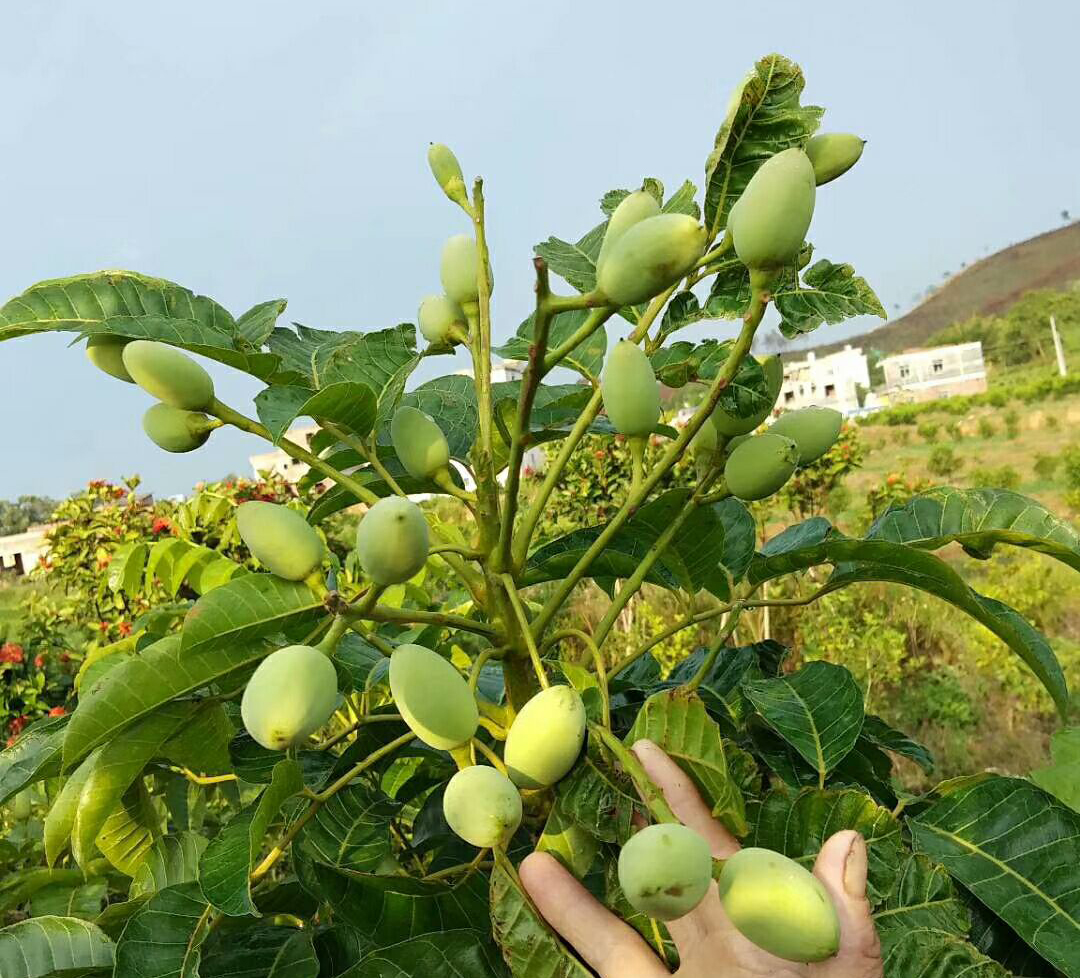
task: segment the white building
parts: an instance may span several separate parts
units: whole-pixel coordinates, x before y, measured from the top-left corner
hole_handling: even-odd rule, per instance
[[[43,525],[30,528],[21,533],[0,537],[0,573],[11,573],[17,576],[22,576],[34,568],[48,550],[47,534],[52,529],[52,525]]]
[[[492,364],[491,379],[493,383],[499,383],[522,380],[527,363],[522,361],[512,360],[502,360]],[[469,366],[456,371],[456,375],[473,377],[473,368]]]
[[[954,396],[981,393],[987,389],[987,378],[981,342],[975,342],[906,351],[883,359],[880,363],[885,375],[886,391],[892,403],[925,401]]]
[[[783,364],[784,378],[777,406],[787,411],[810,406],[822,406],[831,407],[845,414],[857,413],[860,407],[858,387],[868,391],[870,387],[868,361],[860,348],[854,348],[849,344],[838,352],[820,356],[809,350],[804,360],[785,360]]]
[[[309,468],[306,464],[293,459],[279,447],[270,451],[249,456],[249,463],[256,479],[263,473],[281,476],[288,481],[295,483],[307,473]],[[311,440],[319,430],[318,426],[311,425],[293,429],[286,433],[285,438],[306,449],[310,447]]]

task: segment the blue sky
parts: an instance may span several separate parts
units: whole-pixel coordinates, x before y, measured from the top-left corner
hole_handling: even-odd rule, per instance
[[[437,261],[442,239],[465,229],[462,216],[433,186],[424,157],[429,140],[452,144],[467,172],[484,174],[495,266],[497,339],[510,335],[530,306],[531,246],[551,234],[571,238],[595,224],[600,194],[655,174],[672,187],[688,176],[697,182],[732,87],[760,55],[777,50],[802,64],[808,80],[805,100],[826,106],[825,128],[860,132],[869,142],[858,168],[820,192],[811,236],[819,256],[855,263],[894,315],[959,264],[1058,225],[1063,208],[1080,215],[1080,127],[1076,126],[1075,68],[1080,6],[1075,0],[1014,2],[800,3],[634,2],[304,3],[258,0],[160,5],[121,0],[98,4],[54,1],[0,6],[1,159],[0,302],[42,279],[117,266],[162,276],[217,299],[235,313],[279,295],[290,300],[285,318],[324,328],[378,329],[413,319],[419,298],[438,288]],[[67,337],[48,335],[0,344],[4,423],[0,499],[24,493],[66,494],[92,478],[139,473],[154,493],[184,492],[193,482],[247,470],[246,458],[263,444],[239,432],[218,432],[200,453],[173,457],[157,450],[140,431],[146,396],[93,370]],[[247,410],[258,386],[215,366],[219,394]],[[845,335],[826,326],[822,339]],[[723,323],[699,331],[727,333]]]

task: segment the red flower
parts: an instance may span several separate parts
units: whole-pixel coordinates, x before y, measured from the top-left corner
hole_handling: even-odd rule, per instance
[[[62,716],[66,715],[66,709],[62,706],[57,706],[50,709],[47,715],[50,717],[55,717]]]
[[[24,660],[24,651],[21,645],[13,643],[5,643],[0,649],[0,663],[21,664]]]
[[[69,662],[71,657],[68,653],[65,652],[60,654],[59,658],[60,662],[65,664]]]
[[[159,534],[172,531],[172,527],[169,520],[158,516],[153,522],[152,527],[152,532],[155,534]]]
[[[103,633],[107,632],[110,627],[109,623],[104,621],[100,621],[98,626],[99,630]]]
[[[45,663],[45,659],[44,655],[39,655],[34,658],[34,666],[38,669],[42,669]]]
[[[125,491],[122,487],[117,487],[113,489],[112,494],[114,498],[120,498],[125,495]]]
[[[597,450],[593,453],[597,459],[603,459],[606,454],[604,450]]]
[[[121,637],[128,637],[132,631],[132,625],[125,621],[121,621],[118,626]]]
[[[13,735],[16,736],[21,732],[30,721],[29,716],[23,715],[10,720],[9,728]]]
[[[7,739],[6,743],[6,747],[12,747],[15,743],[17,739],[17,735],[12,735]]]

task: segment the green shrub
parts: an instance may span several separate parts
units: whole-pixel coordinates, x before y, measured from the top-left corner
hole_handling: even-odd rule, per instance
[[[910,443],[911,435],[910,430],[902,429],[894,432],[893,431],[892,438],[893,443],[899,446],[905,446]]]
[[[981,417],[978,422],[978,434],[980,438],[987,439],[993,438],[997,434],[997,429],[993,422],[988,417]]]
[[[959,471],[963,463],[951,445],[938,445],[931,451],[927,464],[929,471],[936,476],[948,476]]]
[[[926,421],[919,424],[917,430],[920,437],[928,444],[933,444],[937,441],[940,429],[939,423]]]
[[[1055,431],[1060,428],[1060,418],[1055,414],[1050,412],[1044,413],[1044,422],[1048,430]]]
[[[951,422],[946,425],[946,432],[953,442],[961,442],[964,438],[964,433],[959,422]]]
[[[1042,480],[1048,481],[1053,479],[1058,467],[1061,463],[1062,459],[1060,455],[1051,455],[1040,453],[1036,453],[1033,469],[1036,475]]]
[[[970,484],[976,488],[989,488],[1016,489],[1020,483],[1020,475],[1013,466],[1005,465],[998,467],[979,467],[972,470],[969,479]]]

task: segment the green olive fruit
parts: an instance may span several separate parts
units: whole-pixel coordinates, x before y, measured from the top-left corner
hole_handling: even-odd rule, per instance
[[[314,647],[295,645],[274,651],[261,662],[248,682],[241,699],[241,716],[246,730],[260,745],[271,750],[283,750],[306,742],[307,738],[329,720],[335,709],[338,695],[336,670],[329,657]]]
[[[780,393],[783,381],[783,366],[780,356],[772,355],[764,358],[760,361],[766,380],[766,406],[748,418],[737,417],[728,413],[718,406],[713,413],[712,420],[719,434],[729,437],[746,434],[755,430],[768,418]]]
[[[214,397],[213,380],[203,367],[178,349],[163,343],[143,340],[135,340],[127,344],[122,355],[124,366],[136,384],[159,400],[173,407],[195,411],[207,409]]]
[[[430,416],[410,406],[402,405],[396,410],[391,423],[391,436],[394,450],[405,469],[415,478],[426,479],[447,468],[449,461],[449,447],[443,432]]]
[[[630,341],[621,340],[614,346],[606,361],[601,382],[601,391],[606,414],[617,431],[626,436],[645,436],[652,432],[660,416],[660,389],[649,359],[642,349]]]
[[[421,333],[429,343],[438,344],[453,342],[454,327],[464,330],[467,322],[465,314],[459,304],[445,295],[432,295],[422,301],[418,311],[418,323]]]
[[[479,291],[478,285],[479,253],[476,242],[472,236],[465,234],[450,237],[444,245],[441,257],[440,276],[445,293],[452,300],[463,306],[467,304],[474,304],[478,301]],[[489,276],[489,290],[491,285],[491,280]]]
[[[402,583],[412,577],[425,566],[429,549],[429,530],[422,511],[416,504],[403,497],[391,496],[377,501],[361,519],[357,532],[357,553],[362,570],[377,584],[384,586]]]
[[[853,134],[845,133],[824,133],[812,137],[807,144],[805,151],[813,167],[817,186],[825,184],[837,178],[854,166],[861,156],[865,145],[865,140]]]
[[[448,783],[443,797],[443,812],[449,826],[459,837],[477,848],[491,848],[505,845],[512,837],[520,824],[522,816],[522,803],[517,789],[507,777],[493,767],[473,765],[457,772]]]
[[[681,214],[660,214],[635,223],[619,235],[604,257],[604,262],[598,270],[597,289],[613,304],[621,306],[644,302],[677,282],[690,272],[703,252],[707,235],[705,230],[692,216]]]
[[[620,851],[618,862],[618,880],[626,898],[635,909],[657,920],[668,921],[684,916],[696,907],[707,893],[712,877],[712,858],[709,844],[701,835],[680,824],[655,824],[642,829],[630,838]]]
[[[732,208],[728,224],[738,258],[751,270],[774,271],[796,259],[801,249],[813,215],[816,183],[814,169],[808,157],[801,149],[791,148],[774,155],[759,167]]]
[[[725,446],[725,451],[729,456],[738,446],[747,441],[755,435],[748,433],[735,436],[729,440]]]
[[[293,581],[302,581],[319,568],[324,557],[325,547],[317,532],[300,513],[286,506],[264,501],[249,501],[241,504],[236,511],[237,529],[242,539],[254,557],[276,576]]]
[[[824,886],[810,871],[782,854],[759,848],[744,848],[726,860],[718,880],[719,897],[729,919],[742,934],[759,947],[784,960],[804,963],[822,961],[836,954],[839,948],[840,928],[835,908]]]
[[[716,452],[719,439],[719,435],[711,414],[704,422],[692,438],[689,445],[690,450],[697,455],[708,457]]]
[[[725,464],[724,474],[728,490],[737,498],[747,501],[764,499],[778,491],[790,478],[798,464],[799,455],[798,448],[794,441],[781,435],[767,432],[753,437],[738,446],[729,456]]]
[[[163,403],[153,405],[144,415],[142,423],[144,431],[156,445],[166,451],[174,453],[184,453],[192,451],[200,447],[205,443],[213,429],[209,418],[203,413],[183,410]]]
[[[17,821],[25,821],[30,817],[32,808],[31,789],[27,788],[15,794],[9,803],[9,810],[13,819]]]
[[[526,702],[515,718],[508,732],[504,750],[504,761],[511,779],[518,787],[533,789],[551,786],[564,777],[574,765],[583,745],[586,726],[586,712],[581,698],[573,688],[565,685],[555,685],[541,691]]]
[[[91,336],[88,340],[86,347],[86,354],[91,363],[104,372],[117,379],[130,383],[135,382],[124,366],[122,357],[124,348],[130,342],[127,338],[104,334]]]
[[[435,179],[448,198],[464,206],[468,201],[463,175],[459,162],[453,152],[444,144],[433,143],[429,145],[428,156],[428,162]]]
[[[843,416],[836,410],[824,407],[809,407],[782,414],[769,428],[769,432],[784,436],[793,440],[799,448],[799,465],[805,465],[822,457],[837,441],[843,424]]]
[[[607,226],[596,263],[597,271],[605,262],[606,258],[614,244],[629,228],[643,220],[656,216],[660,213],[660,205],[654,196],[646,191],[640,190],[627,195],[619,204],[612,213]]]
[[[449,661],[426,647],[412,644],[403,644],[394,649],[390,659],[389,672],[390,689],[401,716],[420,740],[438,750],[451,750],[469,742],[475,733],[480,718],[476,700],[465,679]]]

